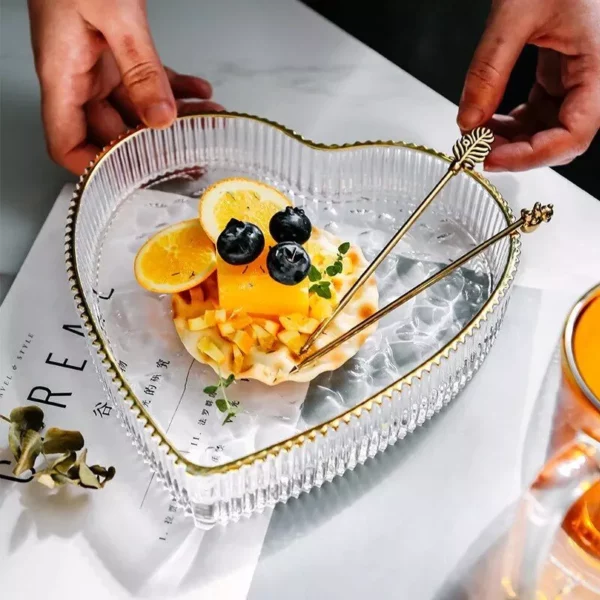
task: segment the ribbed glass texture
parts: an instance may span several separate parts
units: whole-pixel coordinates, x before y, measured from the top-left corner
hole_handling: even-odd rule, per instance
[[[89,333],[88,340],[97,372],[135,446],[178,503],[193,517],[197,526],[206,527],[237,520],[329,481],[403,438],[449,403],[468,383],[488,353],[501,326],[519,256],[519,237],[506,238],[469,263],[457,276],[459,280],[440,283],[399,316],[383,323],[367,355],[358,355],[350,367],[313,382],[295,428],[255,449],[255,453],[232,455],[230,464],[193,462],[186,459],[180,440],[170,432],[162,416],[135,398],[135,387],[118,366],[120,357],[107,332],[110,328],[97,291],[103,272],[113,268],[103,263],[103,249],[131,194],[144,187],[168,186],[195,199],[207,183],[226,176],[240,175],[265,181],[281,189],[297,205],[304,206],[315,223],[333,232],[354,231],[367,256],[400,225],[447,170],[448,160],[432,151],[407,144],[377,143],[330,149],[307,142],[281,127],[250,116],[228,114],[182,118],[166,131],[140,130],[111,147],[80,182],[69,212],[66,240],[66,260],[77,308]],[[417,282],[415,274],[427,275],[505,227],[513,219],[510,209],[493,188],[479,177],[462,173],[453,178],[406,239],[386,274],[379,276],[380,305]],[[446,325],[438,327],[435,314],[443,314]],[[343,384],[356,376],[356,386]],[[408,356],[413,345],[421,350]]]

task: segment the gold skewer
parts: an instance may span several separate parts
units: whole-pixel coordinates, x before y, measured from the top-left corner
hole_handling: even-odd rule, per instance
[[[317,338],[346,306],[358,290],[363,285],[392,250],[409,229],[427,208],[432,201],[449,181],[455,175],[463,169],[473,169],[476,164],[482,162],[491,150],[491,145],[494,140],[493,133],[489,129],[480,127],[461,137],[455,144],[453,148],[454,159],[449,166],[447,171],[441,179],[371,263],[341,300],[329,318],[325,319],[308,339],[300,350],[300,354],[305,353],[312,345]]]
[[[553,204],[542,206],[538,201],[531,210],[522,209],[519,219],[465,254],[378,311],[358,324],[354,327],[300,362],[298,366],[294,367],[290,373],[294,373],[315,361],[370,326],[426,289],[441,280],[454,270],[467,262],[487,248],[505,237],[512,234],[519,229],[523,232],[528,233],[536,229],[539,224],[550,221],[553,214]]]

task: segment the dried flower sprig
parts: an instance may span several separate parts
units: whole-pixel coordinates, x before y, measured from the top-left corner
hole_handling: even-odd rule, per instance
[[[80,432],[51,428],[44,433],[44,412],[38,407],[32,406],[14,408],[8,417],[0,414],[0,419],[10,424],[8,438],[9,447],[16,461],[13,473],[17,477],[28,470],[32,470],[40,454],[46,459],[44,468],[36,471],[34,477],[40,483],[52,489],[67,483],[85,488],[100,489],[113,478],[116,472],[114,467],[105,468],[99,465],[86,465],[87,451],[84,447],[84,438]],[[61,455],[50,461],[49,455]]]

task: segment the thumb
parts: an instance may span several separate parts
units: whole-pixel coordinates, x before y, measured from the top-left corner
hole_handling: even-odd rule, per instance
[[[457,122],[462,130],[469,130],[486,122],[490,119],[498,107],[505,91],[512,70],[532,30],[532,26],[527,15],[517,9],[518,3],[508,1],[500,3],[493,9],[482,37],[476,50],[468,71],[460,101]]]
[[[150,127],[161,128],[169,126],[177,116],[177,111],[175,101],[168,78],[153,43],[145,12],[141,10],[130,18],[112,22],[109,30],[103,32],[109,46],[113,53],[121,75],[123,84],[142,121]]]

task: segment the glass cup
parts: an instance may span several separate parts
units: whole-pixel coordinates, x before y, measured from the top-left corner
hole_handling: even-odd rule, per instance
[[[529,600],[575,598],[583,600],[600,596],[600,284],[584,295],[573,308],[567,319],[562,337],[561,380],[548,451],[550,457],[521,501],[510,538],[507,556],[507,576],[503,583],[508,597]]]

